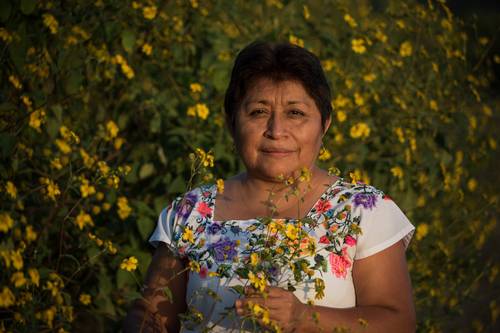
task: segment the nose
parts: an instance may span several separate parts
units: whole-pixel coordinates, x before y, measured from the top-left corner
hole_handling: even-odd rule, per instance
[[[286,126],[284,120],[275,114],[273,114],[269,119],[267,123],[267,127],[265,133],[264,131],[264,136],[267,138],[276,140],[277,139],[281,138],[286,135]]]

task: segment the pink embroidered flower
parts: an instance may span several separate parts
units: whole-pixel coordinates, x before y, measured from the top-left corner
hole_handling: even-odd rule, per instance
[[[207,277],[208,273],[208,268],[206,266],[202,266],[200,269],[200,270],[199,274],[200,278],[205,279]]]
[[[204,219],[205,217],[206,219],[207,215],[211,215],[212,211],[212,210],[208,205],[206,202],[203,201],[199,203],[198,206],[197,210]]]
[[[326,235],[324,235],[320,237],[319,243],[324,244],[330,244],[330,240],[328,239]]]
[[[352,264],[346,250],[346,248],[343,248],[342,253],[342,255],[338,255],[334,253],[330,253],[329,257],[329,261],[331,266],[332,272],[337,278],[345,278],[349,269],[352,265]]]
[[[347,235],[344,240],[344,243],[348,245],[349,246],[354,246],[356,243],[357,242],[355,238],[349,235]]]
[[[385,194],[383,197],[383,199],[388,201],[392,201],[392,199],[389,195]]]
[[[319,200],[315,207],[317,213],[323,213],[329,210],[332,206],[331,202],[328,200]]]
[[[200,233],[204,232],[205,228],[205,227],[201,225],[197,227],[196,232],[196,233]]]

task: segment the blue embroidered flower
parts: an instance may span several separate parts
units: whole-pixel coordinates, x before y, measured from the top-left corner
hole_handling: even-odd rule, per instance
[[[211,224],[210,224],[207,229],[208,233],[214,235],[216,234],[222,229],[221,225],[215,222]]]
[[[232,260],[237,254],[236,247],[238,242],[232,241],[229,237],[225,237],[214,243],[209,245],[209,250],[213,251],[214,257],[217,262],[222,262],[228,260]]]

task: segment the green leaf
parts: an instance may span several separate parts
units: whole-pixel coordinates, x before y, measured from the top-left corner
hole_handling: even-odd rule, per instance
[[[12,10],[12,6],[10,2],[11,1],[6,0],[4,1],[0,1],[0,21],[4,22],[7,21],[10,15]]]
[[[164,294],[170,302],[171,304],[173,301],[173,295],[171,289],[167,286],[168,287],[164,287],[163,290],[162,290]]]
[[[230,289],[234,291],[238,294],[240,295],[244,295],[245,294],[244,289],[245,288],[241,285],[234,285],[236,286],[231,286]]]
[[[121,269],[118,269],[116,273],[116,280],[117,286],[118,288],[122,288],[128,286],[134,286],[135,282],[135,281],[131,273],[131,272],[126,271]]]
[[[123,47],[128,53],[132,53],[135,44],[136,38],[135,32],[130,30],[124,30],[122,33],[121,38],[121,42]]]
[[[21,12],[26,15],[28,15],[32,13],[35,9],[36,7],[36,1],[34,0],[21,0],[20,7]]]
[[[83,76],[80,72],[75,70],[70,72],[68,77],[65,81],[64,90],[65,88],[66,93],[70,95],[74,94],[78,92],[83,81]]]
[[[141,217],[137,219],[137,227],[143,239],[147,239],[153,230],[155,226],[155,223],[149,218],[145,217]]]
[[[155,170],[155,168],[153,164],[151,163],[146,163],[142,165],[139,171],[139,178],[142,179],[149,177],[154,174]]]
[[[15,136],[12,136],[7,133],[0,133],[0,155],[2,159],[7,159],[10,155],[14,146],[15,146],[16,142],[17,141]]]

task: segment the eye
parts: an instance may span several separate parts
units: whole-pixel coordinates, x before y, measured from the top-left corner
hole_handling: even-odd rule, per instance
[[[293,116],[294,117],[300,117],[305,116],[305,113],[302,111],[298,109],[293,109],[289,111],[289,115]]]
[[[255,109],[251,111],[250,111],[249,115],[252,116],[257,116],[262,115],[266,113],[266,110],[264,109]]]

